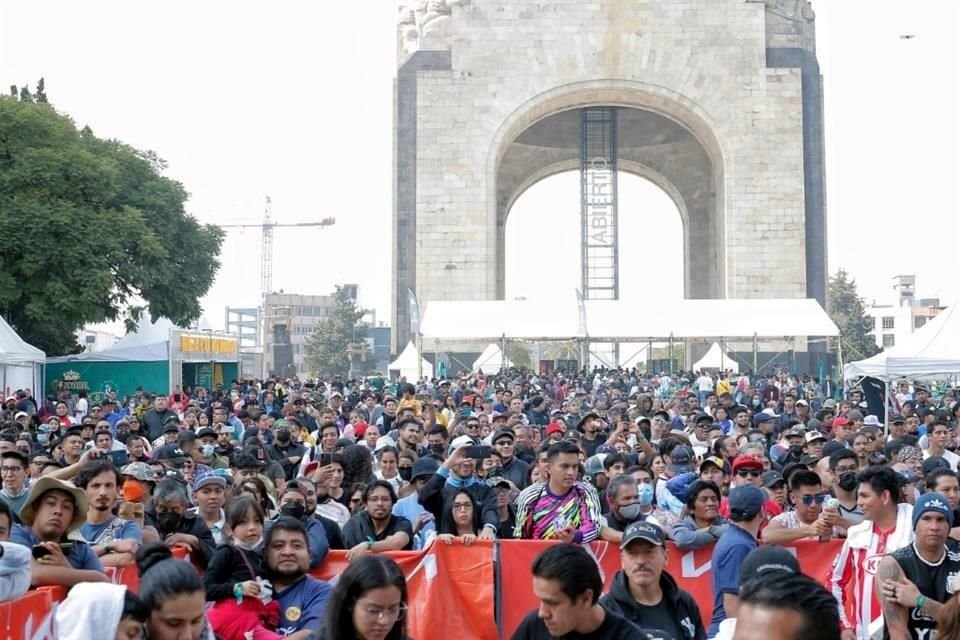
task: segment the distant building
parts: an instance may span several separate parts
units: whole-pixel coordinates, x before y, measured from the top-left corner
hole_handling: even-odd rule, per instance
[[[894,278],[894,288],[895,296],[886,304],[875,302],[865,307],[866,314],[872,318],[874,326],[873,333],[877,346],[885,349],[896,346],[916,330],[920,328],[944,309],[938,298],[915,298],[916,275],[899,275]]]
[[[279,292],[265,295],[262,318],[263,324],[263,365],[267,375],[288,376],[305,374],[304,358],[307,339],[318,323],[328,318],[335,308],[335,295],[304,295]],[[375,327],[376,321],[375,314],[368,311],[360,324],[367,326],[367,341],[377,363],[389,363],[390,328]],[[353,284],[346,284],[341,287],[352,300],[357,301],[358,287]]]
[[[85,328],[77,332],[77,340],[85,352],[92,353],[100,352],[114,345],[120,339],[119,336],[112,332],[97,328]]]

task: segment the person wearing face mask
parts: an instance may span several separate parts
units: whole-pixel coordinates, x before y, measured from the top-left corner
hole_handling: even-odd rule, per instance
[[[229,469],[229,461],[216,453],[217,433],[212,429],[208,427],[203,427],[197,433],[197,439],[200,443],[200,462],[208,466],[213,469]]]
[[[829,467],[833,481],[832,492],[839,502],[838,509],[841,519],[839,526],[846,528],[864,521],[864,514],[858,503],[857,493],[858,481],[858,463],[856,455],[852,450],[842,449],[830,454]]]
[[[439,425],[432,428],[427,434],[427,438],[428,448],[430,456],[441,462],[445,459],[449,438],[449,431],[444,427]]]
[[[436,532],[436,525],[434,516],[419,503],[419,493],[429,479],[435,474],[439,467],[438,461],[431,457],[424,457],[416,460],[412,466],[409,481],[413,492],[397,501],[392,510],[394,515],[404,518],[412,524],[413,534],[413,550],[421,550]]]
[[[605,493],[605,498],[610,507],[610,512],[604,517],[605,521],[602,526],[601,537],[606,540],[614,542],[619,542],[625,529],[634,522],[642,520],[661,526],[659,522],[652,514],[650,509],[652,500],[651,494],[647,503],[648,513],[643,513],[644,505],[641,504],[639,496],[640,487],[633,475],[620,475],[613,478],[610,482]],[[648,493],[653,489],[648,485],[644,491]]]
[[[267,639],[280,637],[264,626],[276,627],[279,620],[279,605],[272,597],[272,587],[263,581],[267,577],[261,553],[263,538],[264,513],[258,503],[251,497],[243,495],[230,505],[226,518],[233,534],[229,543],[220,544],[203,576],[203,581],[207,600],[214,603],[206,613],[214,633],[225,640],[242,640],[247,632],[251,632],[253,637]]]
[[[673,524],[670,530],[670,537],[681,551],[697,549],[714,544],[729,527],[727,520],[719,515],[719,509],[721,494],[719,487],[713,481],[697,480],[691,484],[687,492],[685,508],[685,517]]]
[[[329,542],[323,524],[314,518],[306,516],[307,500],[304,488],[296,482],[288,482],[283,488],[279,498],[279,511],[277,517],[266,523],[266,529],[269,530],[273,523],[281,517],[290,517],[302,523],[307,531],[310,550],[310,569],[316,568],[322,563],[329,550]]]
[[[275,420],[274,426],[276,439],[274,444],[266,446],[267,453],[274,459],[278,461],[283,469],[285,476],[288,481],[293,479],[307,450],[304,446],[295,441],[295,435],[299,434],[299,429],[287,419]]]
[[[153,495],[151,508],[146,509],[144,514],[145,524],[155,528],[161,541],[171,548],[177,547],[186,549],[201,568],[205,569],[215,550],[216,544],[209,528],[202,519],[189,512],[190,504],[186,488],[178,479],[166,478],[158,483]]]

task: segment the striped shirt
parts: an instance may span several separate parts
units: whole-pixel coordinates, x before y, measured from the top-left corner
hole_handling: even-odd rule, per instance
[[[579,543],[590,542],[598,537],[602,520],[600,502],[596,490],[588,484],[577,481],[566,494],[559,496],[550,492],[547,483],[538,483],[526,488],[517,498],[516,528],[514,534],[515,539],[551,539],[558,530],[570,527],[575,530],[575,541]]]

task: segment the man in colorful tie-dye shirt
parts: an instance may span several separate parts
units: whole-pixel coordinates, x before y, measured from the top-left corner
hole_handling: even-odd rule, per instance
[[[561,442],[551,446],[548,451],[548,481],[529,486],[517,497],[516,527],[514,537],[518,539],[546,539],[577,543],[587,543],[598,537],[601,520],[601,506],[596,490],[588,484],[577,480],[579,469],[579,448],[571,442]]]

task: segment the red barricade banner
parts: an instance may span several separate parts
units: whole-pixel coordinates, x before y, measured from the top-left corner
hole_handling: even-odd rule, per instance
[[[38,640],[57,640],[57,635],[55,629],[55,613],[57,600],[53,599],[52,595],[65,596],[65,589],[59,587],[55,589],[42,588],[28,593],[16,600],[0,604],[0,636],[11,639]]]
[[[457,541],[450,546],[436,540],[429,548],[416,552],[395,552],[387,554],[397,562],[407,579],[408,597],[408,634],[417,640],[476,639],[496,639],[498,635],[494,614],[494,582],[493,543],[481,540],[468,547]],[[345,551],[330,551],[323,565],[310,573],[316,578],[333,581],[343,572],[348,564]]]
[[[506,540],[500,542],[501,602],[503,637],[509,638],[527,613],[539,604],[533,593],[531,566],[536,554],[554,543],[543,541],[516,541]],[[668,561],[666,570],[675,578],[680,588],[689,592],[698,603],[705,626],[709,625],[713,608],[712,586],[710,577],[712,546],[688,552],[681,551],[668,542]],[[803,572],[819,582],[825,579],[842,545],[842,539],[825,543],[802,541],[786,547],[797,555]],[[588,547],[599,565],[604,582],[604,593],[609,590],[615,573],[620,570],[620,555],[618,545],[601,541],[592,543]]]

